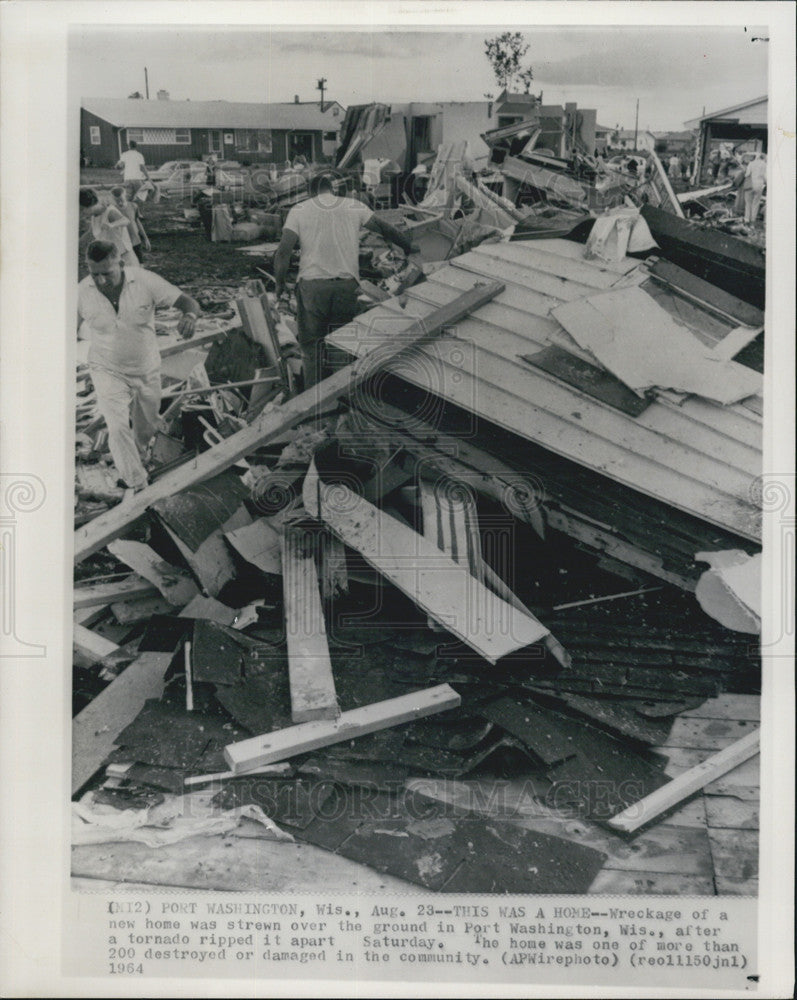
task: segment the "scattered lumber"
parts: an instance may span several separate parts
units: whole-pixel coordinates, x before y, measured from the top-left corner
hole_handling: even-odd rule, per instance
[[[370,354],[346,367],[270,412],[264,414],[254,423],[214,446],[191,462],[179,467],[79,529],[75,533],[75,561],[79,562],[117,538],[155,502],[211,477],[260,446],[270,441],[347,392],[353,391],[404,350],[419,346],[446,327],[458,322],[475,309],[496,297],[505,288],[501,282],[489,281],[476,284],[450,303],[415,321],[410,327]]]
[[[100,583],[92,585],[82,585],[75,587],[73,603],[74,609],[101,606],[136,598],[153,596],[156,592],[155,586],[149,581],[136,574],[132,574],[124,579],[107,583]]]
[[[165,599],[174,606],[182,608],[199,593],[197,586],[186,572],[165,562],[151,547],[141,542],[119,540],[107,546],[111,553],[157,587]]]
[[[297,723],[321,719],[335,719],[340,715],[327,640],[324,614],[320,596],[314,554],[314,541],[312,533],[299,525],[285,528],[282,538],[283,587],[292,720]]]
[[[461,701],[460,696],[446,683],[437,686],[342,713],[336,721],[326,720],[309,722],[229,745],[224,749],[224,756],[234,773],[241,774],[270,763],[276,763],[306,752],[423,718],[433,714],[458,707]]]
[[[325,485],[321,481],[312,462],[303,489],[305,509],[312,515],[324,521],[343,543],[359,552],[369,563],[436,621],[493,665],[503,657],[540,641],[549,631],[542,624],[520,612],[491,592],[464,567],[456,563],[426,538],[366,501],[343,484]]]
[[[117,651],[119,647],[114,643],[83,625],[75,622],[73,626],[73,647],[90,661],[97,662]]]
[[[608,825],[614,829],[626,833],[633,832],[749,759],[759,753],[760,730],[756,729],[703,762],[677,776],[670,782],[608,820]]]

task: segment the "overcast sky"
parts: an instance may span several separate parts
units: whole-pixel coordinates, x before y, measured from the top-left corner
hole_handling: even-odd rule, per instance
[[[161,87],[175,99],[271,102],[318,99],[317,78],[327,77],[327,97],[346,105],[372,102],[443,101],[477,101],[498,90],[484,51],[484,39],[507,28],[404,30],[268,30],[263,28],[157,27],[74,28],[69,50],[71,76],[75,97],[125,97],[135,90],[144,91],[144,66],[148,68],[151,99]],[[521,30],[530,48],[525,60],[534,70],[533,93],[543,92],[544,103],[575,101],[583,108],[596,108],[601,125],[633,128],[636,99],[640,101],[640,127],[655,130],[681,129],[684,121],[767,93],[768,44],[754,38],[768,35],[767,28],[751,27],[535,27]]]

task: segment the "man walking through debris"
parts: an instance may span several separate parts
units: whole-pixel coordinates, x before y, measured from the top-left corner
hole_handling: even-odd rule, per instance
[[[744,178],[744,218],[746,223],[756,223],[766,181],[767,166],[765,154],[759,152],[746,168]]]
[[[147,473],[142,459],[155,432],[161,397],[160,354],[156,339],[155,308],[174,306],[183,313],[177,330],[185,340],[193,336],[200,308],[196,301],[155,273],[138,267],[125,268],[113,243],[96,240],[87,247],[86,256],[89,273],[79,284],[78,295],[79,337],[91,340],[88,361],[99,410],[106,422],[110,452],[124,485],[137,491],[147,486]]]
[[[119,160],[116,165],[116,169],[123,169],[123,183],[132,185],[134,196],[145,181],[149,179],[143,155],[138,151],[136,142],[131,140],[128,144],[128,150],[120,155]]]
[[[296,295],[297,307],[298,340],[303,356],[305,389],[321,380],[323,340],[333,330],[351,321],[356,314],[359,273],[359,237],[363,228],[379,234],[388,242],[397,245],[408,255],[415,250],[408,238],[392,226],[377,218],[360,200],[334,195],[332,174],[326,173],[313,178],[310,187],[311,198],[292,207],[286,219],[280,244],[273,261],[277,297],[283,294],[292,251],[298,245],[301,251]]]

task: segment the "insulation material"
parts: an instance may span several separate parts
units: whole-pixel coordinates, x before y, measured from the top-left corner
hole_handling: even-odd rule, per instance
[[[640,288],[632,287],[609,291],[564,304],[552,310],[552,314],[581,347],[589,351],[623,382],[640,395],[652,387],[669,388],[706,397],[728,405],[756,394],[763,388],[761,375],[737,363],[719,359]]]
[[[696,554],[695,560],[708,563],[710,567],[700,578],[697,584],[695,595],[703,610],[720,623],[733,630],[758,635],[761,629],[761,572],[762,554],[751,556],[740,550],[727,550],[719,552],[701,552]]]
[[[625,207],[615,209],[597,218],[586,243],[585,259],[597,259],[615,263],[621,261],[628,252],[639,252],[651,249],[657,246],[644,219],[642,218],[638,209]]]

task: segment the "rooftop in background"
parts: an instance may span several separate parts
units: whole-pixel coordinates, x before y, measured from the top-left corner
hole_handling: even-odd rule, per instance
[[[684,122],[684,128],[696,128],[700,123],[710,119],[723,118],[733,118],[737,112],[745,111],[757,105],[766,105],[768,102],[768,95],[764,95],[745,102],[697,117]],[[763,121],[766,122],[767,116],[766,107],[763,113]]]
[[[86,98],[82,100],[83,108],[117,127],[183,128],[251,128],[329,130],[331,121],[342,121],[342,115],[334,116],[334,109],[340,107],[336,101],[325,101],[326,108],[323,115],[319,109],[319,102],[305,103],[288,102],[282,103],[245,103],[221,101],[189,101],[98,98]]]

